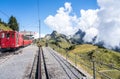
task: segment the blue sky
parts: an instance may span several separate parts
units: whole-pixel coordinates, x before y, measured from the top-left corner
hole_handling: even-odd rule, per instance
[[[0,12],[0,17],[3,21],[8,22],[8,17],[9,16],[10,17],[12,15],[16,17],[20,26],[20,30],[37,31],[38,33],[38,15],[37,4],[38,0],[0,0],[0,10],[6,14],[8,15],[8,16],[5,15]],[[73,10],[76,14],[78,16],[80,16],[80,10],[83,9],[87,10],[88,9],[94,9],[98,8],[97,1],[95,0],[39,0],[39,8],[40,14],[39,12],[41,23],[41,30],[42,34],[52,33],[52,29],[45,24],[44,21],[49,15],[55,15],[57,10],[61,7],[63,7],[65,2],[70,2],[72,6]]]

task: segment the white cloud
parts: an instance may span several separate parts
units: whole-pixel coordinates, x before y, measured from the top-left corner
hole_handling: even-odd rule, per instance
[[[39,37],[39,33],[36,32],[33,37],[36,39],[40,38]],[[40,34],[40,37],[44,37],[46,35],[44,34]]]
[[[39,33],[36,32],[33,37],[34,37],[34,39],[40,38],[39,37]]]
[[[98,40],[103,40],[105,42],[106,46],[110,47],[119,46],[120,40],[120,7],[119,9],[120,5],[120,0],[115,0],[117,1],[111,0],[98,0],[98,3],[100,7],[99,12],[98,11],[97,15],[99,18],[99,24],[98,28],[99,32],[99,36]]]
[[[41,37],[45,37],[45,34],[41,34]]]
[[[65,7],[58,8],[60,9],[56,12],[60,14],[65,14],[63,13],[68,14],[72,11],[71,3],[66,2],[64,5]]]
[[[45,20],[45,23],[52,28],[52,29],[64,34],[69,35],[75,33],[76,29],[81,29],[81,30],[86,32],[86,34],[84,38],[85,41],[88,42],[93,41],[91,40],[95,37],[94,36],[98,35],[97,40],[96,42],[103,41],[104,41],[106,47],[110,47],[119,46],[120,42],[120,7],[120,0],[97,0],[98,6],[101,7],[95,10],[91,9],[85,10],[80,10],[80,13],[81,17],[77,17],[76,15],[71,15],[73,10],[72,9],[71,3],[66,2],[64,5],[65,6],[58,9],[56,15],[52,16],[53,15],[49,15]]]
[[[86,34],[83,39],[85,42],[93,42],[93,38],[98,35],[98,30],[95,28],[89,28],[91,29],[87,29],[86,32],[85,30]]]
[[[54,30],[58,31],[59,32],[64,34],[69,35],[73,34],[75,29],[73,25],[74,23],[75,25],[76,19],[77,19],[75,15],[74,16],[70,16],[70,12],[72,11],[71,3],[65,3],[64,7],[65,5],[65,7],[58,8],[60,9],[58,10],[56,15],[54,16],[50,15],[46,18],[44,22]]]
[[[98,25],[97,26],[98,16],[97,15],[98,9],[94,10],[90,9],[88,10],[80,10],[81,17],[79,18],[78,27],[79,28],[83,30],[84,31],[91,28],[92,27],[97,27]]]

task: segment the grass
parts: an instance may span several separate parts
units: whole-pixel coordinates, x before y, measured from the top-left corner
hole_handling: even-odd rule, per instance
[[[100,71],[103,73],[110,76],[112,79],[120,79],[120,71],[114,70],[102,70],[104,71]],[[101,79],[108,79],[106,78],[102,76],[101,75]]]
[[[70,52],[79,54],[91,51],[97,49],[97,46],[95,46],[87,44],[82,44],[84,45],[77,45],[76,44],[75,49],[71,50]]]
[[[2,24],[0,24],[0,29],[3,30],[7,31],[8,30],[13,30],[11,29],[7,26],[7,27]]]
[[[77,65],[83,68],[89,73],[92,75],[92,64],[90,56],[92,51],[94,53],[91,55],[95,56],[95,60],[98,62],[102,62],[108,65],[108,66],[98,63],[95,64],[96,66],[97,71],[103,71],[105,72],[100,72],[103,73],[109,76],[114,79],[120,79],[120,75],[119,71],[117,71],[113,70],[110,66],[113,66],[119,68],[120,66],[120,53],[110,50],[102,48],[97,47],[99,46],[95,46],[88,44],[85,44],[81,45],[76,45],[74,49],[73,50],[69,50],[69,55],[68,53],[69,59],[70,60],[74,63],[75,63],[75,54],[77,54],[76,58],[78,62],[77,61]],[[59,49],[56,45],[52,45],[52,44],[49,46],[53,47],[56,51],[61,52],[62,55],[66,56],[66,51],[64,49],[60,48]],[[100,75],[101,74],[97,74],[97,78],[102,79],[106,79],[105,77]],[[105,70],[111,70],[109,71],[104,71]]]

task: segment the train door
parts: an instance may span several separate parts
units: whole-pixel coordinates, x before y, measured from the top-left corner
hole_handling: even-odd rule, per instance
[[[5,44],[7,48],[10,48],[10,33],[8,31],[5,36],[6,41]]]
[[[16,34],[16,45],[18,48],[19,44],[18,45],[19,42],[19,37],[17,32]]]
[[[19,33],[19,45],[20,47],[23,46],[23,35]]]
[[[16,32],[12,31],[10,33],[10,47],[13,48],[15,47],[15,33]]]

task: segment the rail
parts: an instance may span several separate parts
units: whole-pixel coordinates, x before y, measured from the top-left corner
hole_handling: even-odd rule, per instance
[[[41,73],[42,69],[41,67],[44,66],[45,73],[46,77],[46,79],[50,79],[49,78],[46,65],[45,59],[42,47],[39,47],[38,54],[38,58],[37,67],[37,71],[36,76],[37,74],[36,79],[42,79],[42,71]],[[43,65],[42,63],[43,60]]]
[[[49,79],[48,73],[46,65],[45,59],[42,47],[41,49],[42,56],[43,60],[44,66],[45,71],[46,79]]]
[[[37,79],[42,79],[41,66],[41,52],[40,51],[41,47],[39,47],[38,50],[38,58],[37,71]]]

